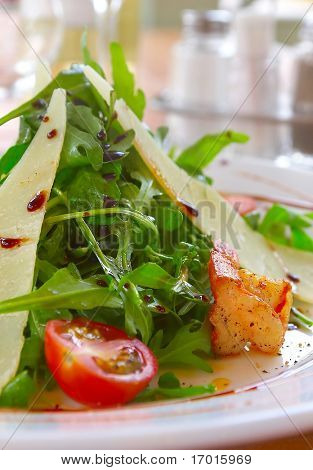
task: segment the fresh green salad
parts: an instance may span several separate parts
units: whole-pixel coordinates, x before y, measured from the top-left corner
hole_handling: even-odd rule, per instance
[[[0,404],[5,407],[32,407],[43,390],[60,386],[66,394],[82,404],[93,407],[118,405],[133,401],[186,397],[215,391],[210,383],[211,329],[207,316],[214,299],[211,290],[208,265],[214,241],[211,235],[198,227],[192,219],[198,215],[193,203],[182,198],[175,201],[167,193],[141,157],[138,145],[134,145],[136,129],[122,127],[116,107],[116,101],[122,99],[141,122],[144,114],[145,96],[141,90],[137,90],[120,46],[114,42],[110,47],[113,85],[108,102],[86,77],[83,65],[74,65],[68,70],[62,71],[35,97],[1,119],[0,125],[19,116],[20,126],[17,142],[0,159],[1,192],[25,157],[35,149],[35,135],[46,127],[49,146],[59,131],[58,126],[51,128],[53,118],[48,107],[56,89],[63,89],[66,94],[66,130],[52,188],[37,187],[27,205],[28,216],[46,209],[38,235],[32,288],[0,299],[0,319],[11,318],[12,326],[20,311],[28,313],[23,342],[17,364],[3,382]],[[146,128],[146,132],[178,167],[203,186],[212,183],[201,171],[230,143],[245,143],[247,136],[229,131],[219,135],[208,135],[183,151],[173,148],[166,150],[167,128],[161,127],[154,133]],[[207,373],[207,383],[200,387],[184,387],[173,372],[177,367],[198,369]],[[0,232],[1,252],[13,254],[27,247],[29,238],[10,237]],[[104,78],[104,71],[91,57],[83,38],[83,62]],[[270,229],[265,218],[260,228],[258,217],[248,222],[261,231]],[[39,158],[44,158],[46,148],[41,146]],[[30,273],[20,274],[22,280]],[[302,217],[298,223],[308,223]]]

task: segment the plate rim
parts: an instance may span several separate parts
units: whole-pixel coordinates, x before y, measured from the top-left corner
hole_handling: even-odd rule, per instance
[[[160,448],[164,449],[177,448],[222,448],[274,438],[279,431],[279,438],[294,434],[301,428],[301,434],[312,428],[313,406],[313,368],[306,371],[306,378],[311,378],[312,386],[301,403],[290,402],[279,407],[273,396],[273,391],[282,397],[292,390],[298,390],[297,381],[304,375],[301,371],[293,376],[263,386],[257,389],[212,397],[202,397],[182,402],[178,400],[140,406],[136,405],[119,409],[66,412],[46,412],[40,413],[6,412],[0,413],[0,441],[2,448],[12,433],[16,431],[12,439],[5,448],[10,449],[60,449],[64,448],[79,449],[147,449]],[[272,403],[269,407],[268,392],[272,397]],[[260,401],[263,406],[256,407]]]

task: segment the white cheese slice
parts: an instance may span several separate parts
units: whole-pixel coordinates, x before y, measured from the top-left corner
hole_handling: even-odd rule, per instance
[[[33,95],[35,95],[45,88],[51,81],[52,79],[52,72],[49,63],[47,62],[42,61],[38,59],[37,62],[35,69],[35,83],[33,91]]]
[[[190,217],[194,224],[204,233],[210,234],[216,239],[221,239],[227,242],[238,251],[239,258],[242,266],[259,275],[264,274],[271,278],[283,278],[285,274],[279,259],[263,237],[251,229],[245,222],[221,196],[212,187],[192,178],[172,161],[168,157],[123,100],[119,99],[114,106],[118,115],[118,119],[124,130],[133,129],[135,133],[134,146],[165,192],[175,201],[182,199],[190,204],[199,211],[199,215]],[[99,75],[91,67],[85,66],[84,73],[108,104],[110,100],[110,93],[112,89],[108,82]]]
[[[23,239],[19,246],[10,249],[4,248],[0,245],[0,301],[26,294],[31,291],[36,257],[37,246],[45,213],[45,204],[37,210],[30,213],[27,209],[28,204],[36,194],[42,191],[46,191],[46,200],[48,200],[55,176],[63,143],[66,126],[66,99],[64,90],[59,89],[54,91],[46,114],[50,119],[46,122],[42,122],[33,140],[20,161],[14,168],[8,177],[0,188],[0,238]],[[24,342],[23,331],[26,325],[28,312],[20,312],[0,315],[0,390],[15,374],[19,363],[20,353]],[[50,139],[46,136],[52,129],[56,129],[56,135]]]

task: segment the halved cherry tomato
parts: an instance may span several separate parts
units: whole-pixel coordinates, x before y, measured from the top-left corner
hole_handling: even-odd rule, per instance
[[[122,331],[111,326],[81,318],[72,321],[52,320],[47,323],[45,334],[45,355],[48,366],[57,382],[66,394],[75,400],[91,407],[102,407],[123,404],[133,399],[139,392],[145,388],[157,372],[158,367],[156,358],[148,347],[136,338],[130,338]]]
[[[255,210],[257,206],[256,200],[253,198],[248,196],[240,195],[224,195],[225,199],[229,202],[240,215],[245,215]]]

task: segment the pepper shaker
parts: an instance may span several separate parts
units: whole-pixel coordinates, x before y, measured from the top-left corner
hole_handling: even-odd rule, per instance
[[[221,10],[213,10],[202,12],[194,10],[184,10],[182,16],[183,29],[181,42],[176,43],[172,51],[170,82],[169,88],[171,99],[179,105],[194,107],[198,106],[222,110],[226,108],[228,104],[229,76],[231,59],[233,55],[233,48],[229,36],[232,16],[229,12]]]

